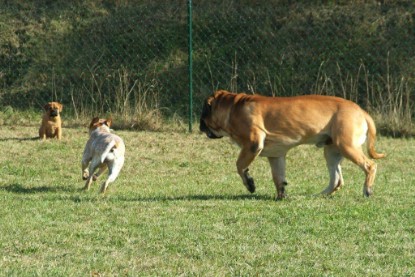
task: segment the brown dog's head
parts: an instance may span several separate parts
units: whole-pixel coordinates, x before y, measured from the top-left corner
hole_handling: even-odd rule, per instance
[[[98,117],[94,117],[90,123],[89,128],[89,133],[90,133],[97,129],[103,130],[109,132],[110,132],[110,127],[112,124],[112,120],[111,118],[105,119],[101,119]]]
[[[50,102],[46,104],[45,104],[44,108],[45,112],[50,116],[48,117],[55,117],[59,116],[59,114],[62,110],[63,109],[63,105],[58,102]]]
[[[207,98],[204,103],[200,119],[200,131],[205,133],[209,138],[214,139],[221,138],[224,136],[224,132],[223,128],[225,123],[226,118],[229,114],[229,99],[233,97],[235,94],[224,91],[217,91],[212,95]]]

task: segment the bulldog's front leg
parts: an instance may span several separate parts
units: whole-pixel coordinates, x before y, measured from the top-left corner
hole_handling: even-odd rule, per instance
[[[286,197],[285,188],[287,184],[287,182],[285,176],[285,166],[286,168],[285,153],[283,156],[279,157],[268,157],[269,162],[271,167],[273,180],[277,191],[276,200],[281,200]]]
[[[55,137],[59,140],[63,139],[62,138],[62,129],[59,127],[58,127],[55,132]]]
[[[259,155],[263,148],[263,142],[261,139],[259,142],[255,141],[246,144],[242,148],[240,153],[236,164],[238,173],[242,179],[243,183],[250,193],[255,193],[255,185],[254,180],[249,174],[249,166],[255,158]]]

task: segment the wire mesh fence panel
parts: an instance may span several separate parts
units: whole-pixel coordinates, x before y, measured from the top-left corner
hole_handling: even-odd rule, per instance
[[[94,10],[91,6],[79,4],[72,8],[64,6],[60,12],[67,15],[57,22],[51,14],[44,24],[48,30],[41,32],[42,24],[33,19],[27,24],[37,32],[33,37],[38,42],[31,47],[19,47],[27,63],[17,62],[13,64],[19,74],[10,78],[4,87],[11,88],[1,92],[3,104],[10,105],[17,99],[21,102],[27,102],[31,105],[38,106],[52,98],[62,101],[75,110],[93,110],[99,112],[124,112],[129,107],[135,109],[137,104],[144,105],[139,98],[145,96],[170,112],[180,109],[186,103],[187,83],[187,13],[185,2],[160,4],[153,1],[131,1],[131,3],[109,6],[102,5]],[[13,11],[21,7],[7,6]],[[4,63],[3,70],[8,66]],[[59,25],[54,29],[53,24]],[[47,6],[43,9],[53,8]]]
[[[261,1],[216,1],[200,0],[193,2],[193,79],[195,115],[199,113],[202,99],[217,89],[227,89],[232,91],[287,96],[313,93],[337,95],[351,99],[368,108],[393,112],[387,108],[400,104],[407,117],[412,118],[415,89],[415,5],[413,1],[283,1],[279,0]],[[46,101],[53,99],[61,101],[76,115],[89,112],[131,114],[146,112],[149,106],[166,115],[176,114],[186,117],[188,110],[188,54],[187,1],[93,1],[70,3],[62,0],[51,3],[2,2],[0,17],[2,35],[0,39],[0,98],[2,106],[40,107]]]
[[[194,7],[195,27],[195,87],[203,91],[211,91],[218,88],[225,88],[235,91],[257,92],[270,95],[292,95],[314,93],[335,94],[361,101],[373,93],[381,92],[388,89],[385,85],[388,77],[398,81],[404,78],[412,87],[414,74],[407,68],[414,68],[414,47],[415,37],[413,5],[409,2],[403,2],[399,5],[381,5],[377,3],[352,3],[343,5],[287,4],[280,1],[259,2],[249,5],[250,1],[246,3],[224,3],[208,8],[198,8],[197,2]]]
[[[196,99],[202,98],[217,89],[226,89],[237,92],[258,93],[268,95],[287,96],[316,93],[321,94],[336,95],[353,100],[372,112],[381,123],[380,128],[388,132],[411,133],[414,113],[415,87],[415,10],[413,1],[378,2],[374,1],[346,1],[336,4],[329,1],[325,4],[318,4],[311,1],[292,2],[280,1],[245,1],[235,2],[226,1],[217,3],[209,2],[196,2],[194,6],[194,66]]]

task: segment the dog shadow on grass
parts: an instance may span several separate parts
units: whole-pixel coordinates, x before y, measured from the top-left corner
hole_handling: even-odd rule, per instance
[[[118,195],[115,193],[108,193],[104,195],[93,193],[93,195],[77,187],[59,186],[43,186],[29,187],[16,182],[12,184],[4,185],[0,185],[0,190],[6,191],[12,193],[25,195],[41,193],[76,193],[70,198],[75,202],[79,202],[82,200],[98,200],[103,198],[111,201],[136,202],[157,202],[180,201],[220,201],[224,200],[231,201],[242,201],[246,200],[259,201],[269,201],[273,199],[270,195],[254,194],[246,194],[236,195],[226,194],[222,195],[198,194],[193,195],[171,196],[164,195],[139,197],[135,196],[130,197],[125,195]]]
[[[45,186],[31,187],[27,187],[21,184],[15,183],[16,184],[12,184],[1,186],[0,185],[0,190],[3,190],[11,193],[20,194],[27,194],[44,193],[48,193],[69,192],[73,192],[74,190],[68,187],[62,186],[63,187],[58,186],[54,187]]]
[[[113,195],[115,201],[148,202],[156,202],[179,201],[220,201],[224,200],[229,201],[242,201],[246,200],[259,201],[268,201],[273,200],[273,197],[269,195],[255,194],[250,194],[232,195],[228,194],[220,195],[196,194],[194,195],[172,196],[156,196],[150,197],[152,196],[146,197],[127,197],[123,195],[117,196]]]
[[[7,141],[17,141],[21,142],[26,141],[33,141],[40,140],[39,136],[35,137],[12,137],[0,138],[0,142]]]

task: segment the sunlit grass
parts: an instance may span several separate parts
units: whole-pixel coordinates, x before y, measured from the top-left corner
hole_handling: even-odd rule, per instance
[[[81,169],[80,162],[83,148],[88,136],[86,129],[65,128],[62,141],[36,141],[37,127],[13,127],[3,126],[0,130],[0,198],[1,202],[0,217],[0,276],[86,276],[93,274],[104,276],[164,276],[191,275],[214,276],[264,275],[273,276],[323,275],[362,276],[409,276],[414,274],[415,234],[414,202],[415,196],[413,166],[415,162],[415,140],[379,138],[377,149],[388,154],[387,158],[378,161],[378,173],[373,197],[367,199],[362,196],[363,172],[348,160],[343,163],[345,186],[333,197],[314,197],[327,185],[328,176],[322,151],[312,146],[301,146],[289,152],[287,164],[288,199],[274,202],[275,191],[267,160],[259,157],[253,164],[250,171],[257,183],[257,192],[249,195],[236,173],[235,164],[238,148],[227,140],[210,140],[198,133],[116,131],[125,141],[127,149],[125,167],[105,196],[98,195],[99,187],[96,183],[89,192],[82,191]]]

